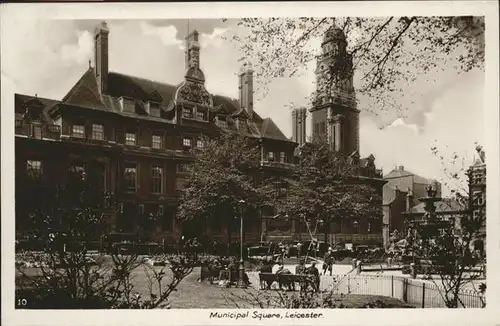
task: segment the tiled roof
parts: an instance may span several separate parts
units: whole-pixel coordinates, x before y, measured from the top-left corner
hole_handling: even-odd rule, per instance
[[[396,198],[396,189],[393,187],[387,184],[383,186],[383,205],[390,205]],[[400,190],[400,192],[405,194],[405,196],[407,192],[403,191]]]
[[[430,180],[415,174],[406,170],[394,169],[384,176],[384,179],[413,176],[413,179],[414,183],[423,184],[430,184],[433,182]]]
[[[34,99],[38,100],[45,105],[43,111],[44,117],[48,123],[52,123],[52,120],[48,114],[48,111],[54,107],[59,101],[51,99],[43,98],[39,97],[20,94],[15,94],[15,114],[24,114],[26,110],[25,104]]]
[[[262,123],[261,126],[260,132],[262,137],[272,139],[289,142],[293,142],[287,138],[276,125],[272,119],[270,118],[265,118]]]
[[[97,82],[93,71],[90,67],[63,99],[62,102],[69,105],[80,106],[92,109],[114,112],[124,116],[130,116],[143,115],[144,119],[161,121],[161,119],[144,115],[144,103],[152,99],[156,100],[161,99],[160,105],[164,113],[175,96],[176,89],[181,85],[173,85],[113,72],[110,72],[108,76],[108,86],[107,95],[101,95],[98,89]],[[250,136],[267,138],[291,142],[281,131],[270,118],[263,119],[254,111],[252,116],[245,125],[240,125],[240,129],[246,134]],[[247,116],[239,106],[238,100],[219,95],[213,95],[213,101],[214,107],[224,107],[230,115],[237,116]],[[136,114],[121,112],[119,100],[120,96],[140,100],[136,102]],[[232,130],[237,127],[233,123],[229,123],[229,129]]]
[[[99,110],[106,111],[115,111],[105,104],[98,90],[97,82],[93,71],[89,68],[82,76],[63,99],[61,102],[65,104],[84,107],[86,108]]]

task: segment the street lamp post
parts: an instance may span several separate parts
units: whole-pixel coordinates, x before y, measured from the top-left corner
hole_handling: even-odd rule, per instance
[[[244,266],[243,251],[243,237],[244,233],[243,224],[243,206],[246,202],[243,200],[238,201],[240,208],[240,263],[239,270],[238,287],[242,288],[246,288],[247,284],[244,281],[245,270]]]

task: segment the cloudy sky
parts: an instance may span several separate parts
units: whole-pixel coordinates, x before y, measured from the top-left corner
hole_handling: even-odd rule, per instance
[[[423,79],[416,84],[406,86],[414,99],[405,118],[389,113],[374,116],[363,112],[361,116],[361,156],[375,154],[377,166],[387,173],[397,165],[404,165],[405,169],[426,177],[441,180],[443,175],[440,161],[431,154],[430,147],[435,144],[442,148],[445,157],[450,157],[454,151],[473,159],[475,142],[484,143],[483,126],[483,104],[484,74],[480,70],[460,75],[450,67],[434,75],[435,83]],[[15,87],[15,92],[56,99],[61,99],[87,68],[93,56],[93,30],[99,22],[90,20],[63,20],[29,21],[19,21],[15,29],[4,35],[6,44],[16,44],[3,50],[2,75]],[[183,40],[188,30],[187,20],[161,20],[150,21],[128,20],[110,20],[110,70],[168,83],[177,83],[182,80],[184,72]],[[200,32],[201,52],[201,66],[207,79],[206,86],[210,92],[237,98],[238,93],[237,73],[240,67],[240,54],[236,45],[222,38],[237,32],[235,21],[209,20],[191,20],[188,25],[191,30],[195,28]],[[289,104],[306,105],[306,98],[314,89],[313,62],[300,78],[273,80],[267,95],[256,93],[255,110],[262,116],[272,118],[287,136],[291,136],[291,117]],[[361,108],[370,107],[370,99],[362,98],[359,103]]]

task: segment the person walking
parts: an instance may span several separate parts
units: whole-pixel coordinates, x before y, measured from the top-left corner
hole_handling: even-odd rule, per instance
[[[313,262],[311,266],[307,270],[307,274],[312,276],[313,278],[313,283],[312,281],[313,288],[315,292],[319,292],[320,278],[319,272],[316,266],[316,262]]]
[[[332,276],[334,260],[333,251],[331,247],[330,247],[328,251],[325,255],[324,262],[324,273],[322,274],[326,275],[327,270],[328,271],[330,276]]]

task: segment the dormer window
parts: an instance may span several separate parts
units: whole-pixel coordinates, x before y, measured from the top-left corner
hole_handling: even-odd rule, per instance
[[[132,98],[124,97],[120,97],[119,100],[121,106],[122,112],[133,113],[135,113],[135,102]]]
[[[160,108],[158,103],[149,101],[146,105],[147,110],[150,116],[155,117],[160,117],[161,113],[160,112]]]

